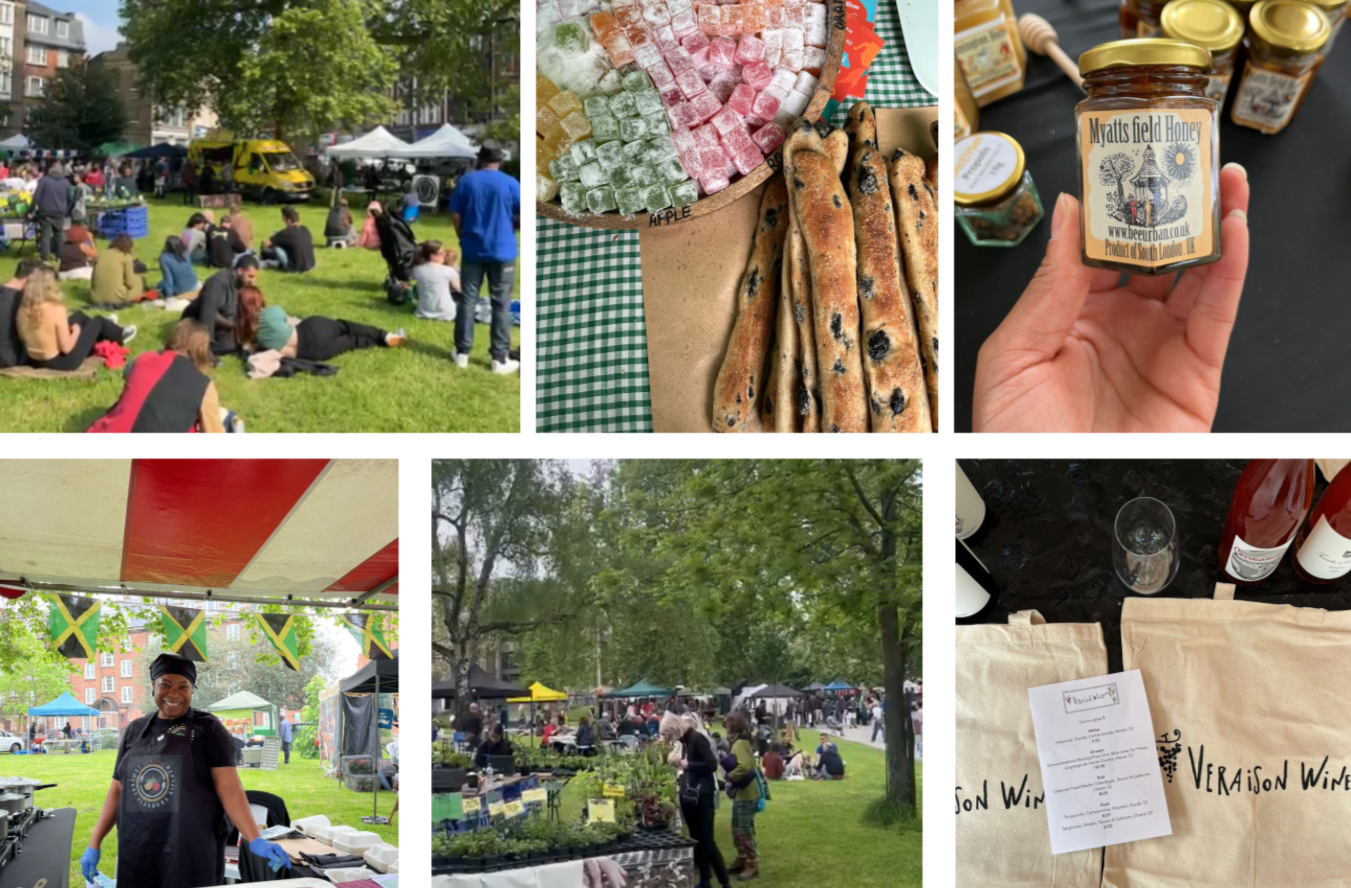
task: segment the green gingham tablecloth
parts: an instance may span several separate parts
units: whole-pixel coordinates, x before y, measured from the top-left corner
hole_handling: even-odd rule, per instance
[[[537,432],[651,432],[652,426],[638,231],[592,230],[537,216],[537,338],[536,425]],[[879,0],[875,30],[886,42],[868,71],[866,99],[876,107],[895,108],[934,105],[937,100],[914,79],[893,0]],[[837,107],[831,122],[842,125],[853,98]]]

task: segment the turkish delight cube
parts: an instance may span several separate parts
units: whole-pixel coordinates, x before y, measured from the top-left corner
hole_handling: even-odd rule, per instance
[[[585,197],[587,188],[579,182],[560,183],[559,190],[559,196],[564,210],[570,213],[581,213],[587,210]]]
[[[803,32],[800,28],[786,28],[783,32],[782,43],[782,47],[785,52],[803,49],[805,44]]]
[[[655,27],[651,30],[653,42],[659,50],[665,53],[680,45],[670,25],[666,24],[661,26]]]
[[[622,68],[634,62],[634,49],[624,32],[616,31],[610,35],[603,45],[612,62],[616,68]]]
[[[818,78],[810,73],[805,71],[798,74],[794,82],[792,90],[810,96],[815,93],[818,83]]]
[[[710,42],[709,53],[709,58],[712,63],[724,68],[730,68],[735,64],[736,42],[724,37],[717,37]]]
[[[569,138],[576,140],[584,139],[591,135],[591,125],[587,119],[581,111],[575,111],[560,120],[560,126]]]
[[[635,163],[644,159],[646,154],[647,146],[646,141],[638,140],[623,143],[623,152],[624,163],[629,164]]]
[[[560,183],[579,180],[577,163],[568,155],[556,158],[550,162],[548,167],[551,178]]]
[[[582,104],[575,94],[570,90],[565,90],[554,96],[548,103],[548,107],[561,119],[574,112],[583,110]]]
[[[804,49],[803,56],[803,69],[811,69],[819,75],[821,69],[825,66],[827,57],[827,52],[825,48],[814,46],[809,46]]]
[[[579,178],[582,184],[590,189],[609,184],[609,172],[598,162],[594,161],[579,167]]]
[[[662,160],[673,159],[679,155],[669,138],[661,136],[647,140],[647,146],[643,158],[655,164]]]
[[[690,127],[697,126],[702,120],[689,102],[682,101],[667,106],[667,114],[673,128],[678,127]]]
[[[720,69],[719,73],[709,84],[709,90],[724,104],[731,98],[736,86],[741,85],[742,79],[739,70],[735,69]]]
[[[805,20],[809,23],[818,23],[822,25],[826,25],[828,20],[827,6],[823,3],[812,2],[805,5]]]
[[[683,182],[670,186],[670,190],[673,206],[680,207],[695,203],[698,198],[698,189],[696,184],[692,181],[688,182]]]
[[[624,162],[623,143],[616,141],[599,145],[596,150],[597,161],[608,174]]]
[[[694,98],[690,104],[698,122],[706,122],[722,108],[721,102],[710,92],[704,92]]]
[[[660,89],[659,94],[666,109],[670,109],[674,105],[684,101],[684,95],[675,84],[673,79],[673,83]]]
[[[593,118],[607,116],[611,116],[608,99],[604,96],[594,96],[585,99],[583,103],[585,115],[589,118]]]
[[[628,31],[636,26],[646,24],[643,18],[641,6],[634,5],[625,7],[614,6],[613,13],[616,22]]]
[[[635,61],[641,67],[648,70],[658,64],[664,64],[662,53],[653,43],[642,45],[635,45],[633,51]]]
[[[730,157],[737,153],[743,152],[750,148],[755,147],[745,127],[738,122],[736,126],[720,134],[721,145],[725,154]]]
[[[617,118],[633,117],[638,114],[634,95],[627,92],[621,92],[609,98],[611,114]]]
[[[800,30],[806,25],[806,18],[804,9],[801,6],[793,7],[785,5],[782,15],[782,26],[786,29],[796,29]]]
[[[631,215],[644,212],[646,208],[643,198],[641,189],[634,187],[615,187],[615,195],[618,212],[624,215]]]
[[[765,52],[765,43],[752,34],[745,33],[736,46],[734,57],[735,62],[743,65],[750,62],[763,60]]]
[[[554,36],[555,45],[562,51],[573,53],[585,53],[589,47],[589,33],[587,29],[582,23],[573,21],[566,21],[555,25]]]
[[[609,173],[609,184],[616,188],[622,188],[635,187],[632,178],[632,163],[625,163],[617,167]]]
[[[762,62],[752,62],[742,67],[742,80],[758,92],[764,90],[773,80],[773,71]]]
[[[554,26],[562,20],[561,12],[556,0],[550,0],[537,7],[536,21],[537,35],[543,35],[552,34]]]
[[[674,77],[670,70],[665,63],[663,58],[655,64],[645,70],[648,75],[654,89],[660,89],[674,84]]]
[[[673,17],[677,12],[688,11],[693,12],[694,8],[694,4],[693,0],[666,0],[666,4]]]
[[[682,38],[681,44],[688,52],[694,53],[711,45],[707,36],[701,31],[694,31]]]
[[[642,189],[642,196],[649,212],[655,212],[672,206],[670,195],[664,182],[659,182]]]
[[[564,19],[578,17],[586,14],[590,9],[590,0],[559,0],[559,5],[560,13]]]
[[[780,66],[795,72],[800,71],[804,66],[804,54],[803,50],[786,50],[783,55],[780,61]]]
[[[617,205],[613,188],[608,185],[604,185],[588,191],[586,196],[588,208],[592,213],[599,213],[616,209]]]
[[[810,47],[824,47],[828,44],[829,32],[827,25],[824,22],[820,23],[813,22],[806,25],[804,39],[805,44]]]
[[[647,123],[649,134],[653,136],[664,135],[671,133],[670,123],[663,109],[661,112],[645,116],[644,119]]]
[[[699,155],[701,167],[701,178],[710,172],[721,172],[725,170],[727,160],[722,148],[705,148],[700,150]]]
[[[670,13],[664,2],[657,2],[644,7],[643,12],[644,20],[651,25],[656,26],[669,24],[670,20]]]
[[[719,132],[713,125],[705,125],[697,128],[692,131],[695,146],[700,149],[715,148],[720,148]]]
[[[692,149],[698,146],[693,131],[682,128],[680,129],[673,129],[669,137],[673,145],[680,154]]]
[[[645,120],[641,117],[630,117],[619,119],[620,138],[625,142],[645,139],[648,135]],[[777,100],[774,108],[777,110]]]
[[[633,69],[623,76],[621,81],[624,91],[637,95],[654,89],[652,82],[648,74],[641,69]]]
[[[697,22],[696,12],[692,9],[672,13],[671,26],[673,31],[678,38],[694,33],[702,33]]]
[[[715,171],[711,171],[707,170],[700,176],[699,181],[705,193],[710,195],[726,188],[731,183],[726,173],[720,169]]]
[[[750,135],[751,140],[763,155],[767,156],[773,153],[783,142],[785,138],[784,131],[772,121],[753,131]]]
[[[609,116],[591,118],[592,130],[591,137],[597,144],[613,141],[619,139],[619,129],[617,119]]]
[[[753,144],[748,150],[733,155],[732,160],[737,171],[743,175],[747,175],[763,163],[764,158]]]
[[[665,54],[665,60],[673,74],[677,76],[687,70],[693,68],[693,61],[689,52],[686,51],[683,46],[678,46]]]
[[[550,100],[560,92],[557,86],[541,74],[537,73],[537,86],[536,90],[537,98],[537,109],[546,106]]]
[[[798,117],[804,114],[810,102],[811,97],[795,91],[793,91],[781,102],[779,111],[780,115],[786,113],[794,117]]]
[[[648,187],[652,185],[659,184],[659,181],[655,167],[646,161],[642,161],[632,165],[632,176],[633,184],[637,187]]]
[[[783,0],[783,5],[785,8],[802,7],[810,0]]]
[[[711,62],[710,57],[710,47],[704,47],[691,53],[694,69],[706,83],[711,81],[716,75],[724,69]]]
[[[719,32],[722,36],[736,36],[743,33],[743,19],[742,6],[738,5],[724,6],[721,11],[721,20]]]
[[[757,33],[768,27],[768,11],[764,5],[757,3],[742,4],[742,33],[747,35]]]
[[[660,180],[667,185],[673,185],[685,180],[689,177],[680,160],[675,157],[658,161],[655,165]]]
[[[570,155],[579,169],[585,165],[596,161],[596,150],[598,143],[591,139],[576,142],[571,146]]]
[[[719,134],[725,133],[733,129],[742,127],[741,114],[730,102],[710,119],[710,124],[716,129]]]
[[[634,98],[639,117],[645,117],[654,114],[662,113],[664,108],[660,94],[655,91],[650,91],[642,93],[638,93]]]
[[[537,110],[536,132],[542,137],[547,139],[560,131],[560,119],[554,111],[546,105]]]
[[[710,4],[701,4],[696,7],[696,17],[701,30],[708,35],[716,35],[720,33],[721,23],[721,6]]]
[[[705,83],[696,70],[690,69],[676,76],[676,83],[686,98],[691,100],[706,91]]]

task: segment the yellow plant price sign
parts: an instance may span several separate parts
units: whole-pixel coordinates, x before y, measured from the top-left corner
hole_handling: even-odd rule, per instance
[[[466,796],[462,800],[462,811],[464,814],[477,813],[481,810],[481,803],[479,798]]]
[[[602,795],[606,798],[624,798],[626,794],[625,788],[622,784],[610,783],[604,783],[602,790]]]
[[[548,791],[542,788],[523,790],[522,797],[522,801],[526,803],[546,803],[548,798]]]
[[[517,817],[524,814],[524,805],[519,801],[512,801],[505,804],[505,816],[509,818]]]
[[[499,801],[497,802],[490,802],[489,807],[489,811],[490,817],[495,818],[503,816],[505,812],[505,803]]]
[[[614,801],[610,799],[589,799],[588,804],[588,823],[615,823],[615,814]]]

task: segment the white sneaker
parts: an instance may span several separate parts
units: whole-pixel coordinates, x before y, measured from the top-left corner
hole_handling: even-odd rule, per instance
[[[107,318],[115,325],[119,325],[119,319],[117,313],[111,313]]]
[[[469,365],[469,355],[457,353],[454,357],[454,362],[459,369],[467,369]]]
[[[508,358],[504,361],[493,360],[492,365],[492,373],[500,375],[507,375],[519,372],[520,366],[519,362]]]
[[[124,337],[121,344],[125,346],[134,340],[138,333],[138,327],[135,325],[130,325],[123,328]]]

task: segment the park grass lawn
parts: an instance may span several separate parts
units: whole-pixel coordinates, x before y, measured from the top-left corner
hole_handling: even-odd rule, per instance
[[[317,249],[318,268],[303,276],[263,269],[258,282],[269,303],[282,306],[293,316],[319,315],[369,324],[390,331],[405,327],[412,341],[406,349],[370,349],[341,356],[332,363],[341,368],[335,377],[249,380],[239,359],[229,356],[212,374],[223,405],[244,418],[248,432],[519,432],[520,375],[496,376],[490,372],[489,327],[479,324],[468,371],[453,366],[453,323],[415,319],[412,306],[390,306],[381,287],[388,270],[378,252],[362,250]],[[0,379],[0,432],[81,432],[115,402],[122,389],[122,374],[104,369],[96,381]],[[148,282],[152,287],[162,279],[157,261],[166,236],[180,233],[192,210],[174,199],[150,200],[150,238],[136,242],[135,255],[149,267]],[[129,347],[133,355],[159,348],[179,314],[148,305],[119,311],[119,322],[139,326],[139,336]],[[458,253],[458,241],[447,215],[425,215],[413,228],[418,239],[440,239]],[[255,247],[281,227],[280,208],[246,204],[245,211],[254,225]],[[88,306],[89,284],[83,281],[63,282],[69,309],[99,315]],[[300,205],[302,221],[321,243],[327,207]],[[13,249],[0,255],[0,282],[8,280],[18,259]],[[513,346],[519,346],[519,327],[513,333]],[[213,271],[198,267],[199,279]],[[518,273],[515,298],[519,298],[521,280]],[[22,255],[33,255],[31,244]]]
[[[855,888],[918,888],[922,883],[922,833],[920,828],[881,828],[862,821],[863,808],[883,795],[884,751],[868,746],[834,738],[848,767],[845,781],[771,782],[771,799],[756,821],[761,870],[759,883],[776,888],[819,888],[824,885],[846,885]],[[736,857],[730,833],[731,802],[723,795],[714,825],[719,845],[728,866]],[[568,787],[563,796],[563,818],[580,816],[584,800]],[[817,731],[799,731],[799,748],[814,749],[819,741]],[[922,771],[917,765],[917,774],[922,798]]]
[[[84,885],[78,861],[88,845],[109,787],[116,757],[115,751],[109,750],[86,755],[9,756],[4,758],[0,770],[7,776],[24,776],[59,785],[55,788],[41,791],[34,799],[44,808],[74,807],[77,812],[71,855],[71,885]],[[299,758],[293,754],[290,766],[281,764],[275,772],[241,768],[239,772],[244,788],[274,793],[284,800],[293,819],[320,813],[327,815],[332,822],[377,832],[390,844],[398,844],[398,817],[392,826],[363,825],[360,817],[372,814],[372,795],[347,791],[341,782],[325,778],[320,760]],[[117,851],[117,838],[115,830],[102,842],[100,870],[110,876],[114,876]],[[379,796],[379,812],[388,818],[398,795],[382,792]]]

